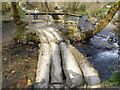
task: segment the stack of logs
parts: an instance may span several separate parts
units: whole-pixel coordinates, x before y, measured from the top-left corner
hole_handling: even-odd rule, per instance
[[[75,87],[82,88],[96,88],[100,87],[100,79],[98,73],[90,63],[87,59],[87,58],[82,55],[78,50],[69,43],[68,42],[61,34],[58,29],[48,26],[42,26],[42,24],[38,23],[30,27],[33,28],[35,30],[40,39],[41,44],[40,42],[39,46],[40,48],[39,50],[37,70],[36,75],[36,79],[35,83],[34,88],[71,88]]]

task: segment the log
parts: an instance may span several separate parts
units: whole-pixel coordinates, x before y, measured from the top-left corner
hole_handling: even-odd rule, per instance
[[[52,58],[51,69],[51,83],[62,83],[63,81],[63,77],[62,70],[61,61],[60,54],[59,45],[55,43],[50,42],[52,43],[50,43],[51,47]]]
[[[78,17],[82,17],[82,15],[72,14],[68,13],[64,14],[66,13],[62,13],[50,12],[39,12],[41,13],[37,13],[37,15],[47,15],[45,14],[52,15],[66,15]],[[28,14],[33,15],[36,13],[26,13],[26,15],[30,15]]]
[[[39,36],[41,44],[42,43],[48,43],[48,41],[43,32],[38,29],[37,31],[39,32]]]
[[[48,29],[55,37],[58,41],[62,41],[63,40],[59,33],[56,33],[58,32],[54,29],[56,28],[49,27]]]
[[[53,35],[53,34],[45,30],[43,30],[43,32],[49,42],[57,42],[57,40]]]
[[[64,84],[51,84],[50,87],[51,90],[53,89],[54,90],[55,89],[64,88],[63,85]]]
[[[50,68],[51,56],[50,52],[50,48],[49,44],[45,43],[42,43],[38,46],[40,47],[38,61],[37,69],[36,76],[35,86],[33,87],[38,88],[48,88],[49,80]]]
[[[93,66],[91,64],[87,59],[87,58],[84,57],[76,48],[71,45],[69,47],[71,52],[72,52],[78,63],[80,68],[81,68],[82,71],[84,76],[85,81],[87,84],[89,88],[99,88],[100,86],[100,80],[99,75],[97,71],[98,70],[95,70]]]
[[[74,87],[81,86],[79,85],[83,84],[83,76],[81,71],[74,57],[68,48],[68,46],[63,42],[60,43],[60,48],[62,55],[63,65],[63,69],[66,76],[66,82],[68,86],[72,88]]]

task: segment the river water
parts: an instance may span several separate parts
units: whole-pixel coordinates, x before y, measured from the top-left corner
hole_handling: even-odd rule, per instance
[[[111,76],[112,72],[117,71],[119,67],[118,66],[120,63],[118,51],[119,50],[118,47],[119,49],[118,41],[118,37],[115,31],[115,29],[116,27],[110,22],[103,30],[92,38],[90,40],[87,44],[76,43],[72,45],[74,46],[83,54],[86,56],[91,63],[98,71],[102,79],[104,79],[108,80]],[[81,27],[82,31],[88,30],[91,29],[95,27],[95,24],[91,23],[86,21],[87,15],[85,15],[78,21],[80,22],[79,26]],[[77,18],[75,17],[71,17],[68,19],[72,20],[77,21]]]

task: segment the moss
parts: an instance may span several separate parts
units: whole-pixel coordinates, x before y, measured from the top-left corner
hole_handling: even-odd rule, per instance
[[[16,41],[21,38],[22,38],[22,36],[25,31],[25,30],[19,27],[17,27],[17,28],[13,33],[13,37],[15,41]]]
[[[92,30],[89,30],[84,32],[85,37],[86,41],[87,39],[92,37],[93,35]]]
[[[26,39],[29,43],[29,40],[31,42],[40,43],[40,41],[38,37],[35,32],[31,32],[26,35]]]
[[[110,83],[111,81],[112,85],[113,86],[120,86],[120,72],[112,72],[112,76],[109,80]]]
[[[24,11],[19,7],[18,8],[19,14],[21,19],[25,18],[25,16],[26,16]]]
[[[118,72],[112,72],[112,75],[110,79],[108,80],[103,80],[101,86],[104,87],[109,87],[120,86],[120,73]]]

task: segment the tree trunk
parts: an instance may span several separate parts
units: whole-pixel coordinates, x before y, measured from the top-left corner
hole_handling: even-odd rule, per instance
[[[49,13],[50,12],[55,12],[54,7],[52,3],[49,3],[45,1],[45,5]],[[61,18],[57,15],[52,15],[53,19],[55,20],[59,20]]]
[[[120,1],[118,2],[116,2],[109,10],[107,14],[100,19],[99,18],[98,25],[98,26],[91,30],[86,31],[84,32],[85,36],[84,39],[87,40],[89,39],[101,31],[112,19],[120,7]]]
[[[16,2],[11,2],[12,7],[13,11],[13,17],[14,21],[17,26],[17,27],[21,26],[25,26],[23,24],[23,21],[21,21],[18,9],[18,3]]]

